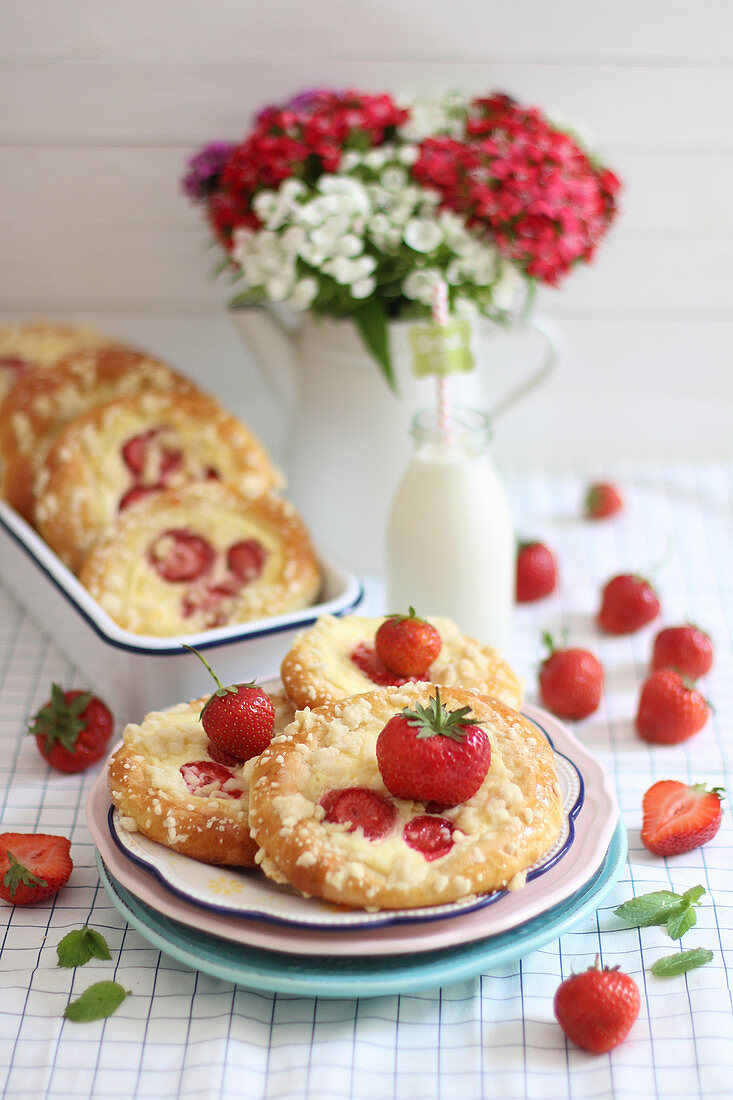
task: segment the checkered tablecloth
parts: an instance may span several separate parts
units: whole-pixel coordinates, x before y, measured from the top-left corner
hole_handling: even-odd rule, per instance
[[[6,1097],[116,1097],[349,1100],[397,1098],[543,1098],[730,1097],[733,1093],[733,845],[729,804],[718,836],[705,847],[667,861],[650,856],[639,842],[642,794],[658,778],[676,778],[730,787],[733,732],[733,465],[646,465],[555,472],[503,472],[520,535],[543,537],[557,551],[561,578],[556,595],[517,609],[510,659],[527,680],[528,698],[534,702],[543,629],[595,650],[606,668],[606,690],[599,712],[575,726],[575,733],[606,767],[617,792],[629,843],[628,865],[597,911],[530,956],[441,989],[369,999],[324,999],[257,992],[193,971],[162,954],[121,918],[98,881],[93,845],[85,821],[85,797],[100,769],[73,778],[49,771],[24,731],[27,718],[45,700],[52,680],[83,687],[81,675],[22,608],[22,594],[0,589],[0,830],[59,832],[71,837],[75,868],[67,887],[50,902],[24,909],[0,905],[3,930],[0,957],[0,1080]],[[667,625],[691,618],[713,634],[717,663],[704,686],[716,710],[706,729],[679,748],[649,747],[634,734],[634,714],[657,623],[630,637],[602,637],[593,625],[602,583],[617,571],[648,571],[661,560],[656,580]],[[596,954],[635,977],[641,991],[642,1011],[628,1039],[610,1055],[590,1056],[567,1043],[552,1014],[552,995],[563,976],[591,964]],[[626,929],[612,911],[631,895],[665,887],[680,892],[699,883],[706,887],[696,927],[686,934],[683,946],[708,946],[715,954],[709,966],[666,981],[650,974],[651,962],[676,948],[660,928]],[[93,981],[113,977],[132,992],[113,1016],[101,1022],[77,1024],[62,1019],[65,1006]],[[104,933],[113,957],[73,971],[56,967],[56,945],[65,933],[86,923]],[[580,503],[586,482],[599,473],[616,478],[626,494],[625,512],[613,520],[594,524],[580,519]],[[367,611],[382,612],[380,578],[368,578]]]

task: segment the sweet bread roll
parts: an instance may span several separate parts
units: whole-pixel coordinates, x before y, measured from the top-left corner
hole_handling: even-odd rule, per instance
[[[141,352],[118,345],[108,344],[78,350],[64,357],[52,366],[23,376],[7,396],[0,421],[0,451],[4,466],[1,491],[4,498],[30,522],[34,522],[34,484],[38,473],[53,442],[66,425],[79,416],[114,399],[146,391],[195,395],[199,393],[198,388],[163,363]]]
[[[440,688],[441,702],[452,711],[466,706],[490,740],[490,762],[482,782],[471,797],[448,809],[393,796],[383,782],[376,756],[377,739],[385,724],[405,707],[427,706],[436,688],[424,683],[388,688],[297,713],[291,725],[258,757],[250,780],[250,830],[260,849],[256,858],[263,871],[277,882],[285,880],[302,893],[348,906],[392,909],[440,904],[506,887],[513,889],[523,886],[528,868],[551,848],[560,833],[563,815],[562,795],[549,742],[533,724],[497,700],[455,688]]]
[[[0,403],[16,382],[37,369],[49,366],[65,355],[81,348],[97,346],[109,341],[91,327],[61,325],[35,321],[0,327]]]
[[[295,610],[316,600],[320,584],[320,573],[308,532],[291,504],[271,493],[252,499],[226,483],[210,481],[161,492],[130,506],[92,550],[80,572],[80,580],[114,620],[130,632],[160,636],[188,634],[229,623],[242,622]]]
[[[323,615],[314,626],[300,633],[282,662],[281,676],[286,692],[298,708],[321,706],[349,696],[373,690],[375,686],[397,686],[408,682],[403,678],[392,675],[379,661],[374,648],[374,636],[384,619],[350,615],[339,618]],[[522,704],[523,683],[496,650],[462,634],[456,625],[444,618],[425,616],[441,636],[441,651],[423,679],[441,685],[462,687],[493,696],[509,706],[517,708]]]
[[[204,395],[159,394],[148,391],[107,403],[73,420],[56,438],[36,479],[36,521],[40,534],[75,573],[94,544],[132,503],[165,488],[177,488],[192,481],[220,480],[229,482],[248,495],[257,496],[277,485],[280,477],[261,445],[244,425]]]
[[[120,827],[139,832],[157,842],[204,863],[253,866],[256,846],[248,830],[249,785],[256,757],[240,765],[224,765],[214,760],[209,752],[208,739],[198,719],[206,697],[148,714],[140,725],[130,723],[123,732],[123,744],[109,760],[108,779],[112,800],[120,813]],[[275,734],[281,732],[293,718],[293,708],[282,692],[268,692],[275,708]]]

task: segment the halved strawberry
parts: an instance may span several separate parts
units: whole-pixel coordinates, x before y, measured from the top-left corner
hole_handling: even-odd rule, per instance
[[[253,538],[239,541],[230,547],[227,553],[227,566],[236,577],[244,583],[248,583],[254,580],[261,574],[267,555],[266,550],[258,540]]]
[[[349,825],[348,832],[360,828],[368,841],[380,839],[389,833],[393,827],[396,815],[395,806],[380,793],[362,786],[330,790],[323,796],[320,803],[324,811],[324,819],[329,822]]]
[[[208,571],[214,562],[215,554],[209,543],[202,537],[185,529],[169,529],[159,535],[148,549],[148,560],[152,566],[164,580],[171,582],[189,582],[198,578]]]
[[[398,675],[388,670],[378,656],[374,647],[364,642],[357,645],[350,655],[351,661],[374,683],[379,686],[400,686],[408,682],[410,678]]]
[[[423,814],[411,819],[405,826],[403,830],[403,839],[408,846],[420,852],[429,863],[447,854],[453,846],[453,824],[446,819],[428,814]]]
[[[26,905],[38,903],[53,895],[65,885],[74,866],[70,856],[70,842],[66,837],[44,834],[3,833],[0,837],[0,897],[11,904]]]
[[[704,784],[688,785],[676,780],[662,780],[650,787],[644,795],[642,804],[643,816],[641,839],[647,849],[655,855],[670,856],[686,852],[705,844],[715,836],[719,829],[722,815],[721,802],[725,794],[722,788],[707,789]]]
[[[243,792],[231,770],[227,767],[220,763],[204,760],[190,762],[181,766],[180,773],[190,793],[200,796],[209,796],[226,797],[234,799],[241,797]]]

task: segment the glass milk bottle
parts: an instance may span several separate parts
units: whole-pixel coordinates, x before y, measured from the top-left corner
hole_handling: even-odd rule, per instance
[[[514,528],[506,496],[489,458],[490,427],[487,416],[476,410],[453,408],[445,427],[439,422],[437,410],[426,409],[416,414],[412,422],[413,454],[392,501],[387,528],[386,612],[404,614],[411,605],[420,616],[438,615],[450,618],[464,634],[503,650],[508,645],[515,584],[515,541]]]

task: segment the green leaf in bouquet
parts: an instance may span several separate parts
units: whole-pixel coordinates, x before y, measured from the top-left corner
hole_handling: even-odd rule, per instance
[[[353,313],[353,317],[358,330],[366,346],[377,362],[388,384],[394,393],[398,392],[390,355],[386,316],[381,302],[375,298],[371,298],[364,301]]]

